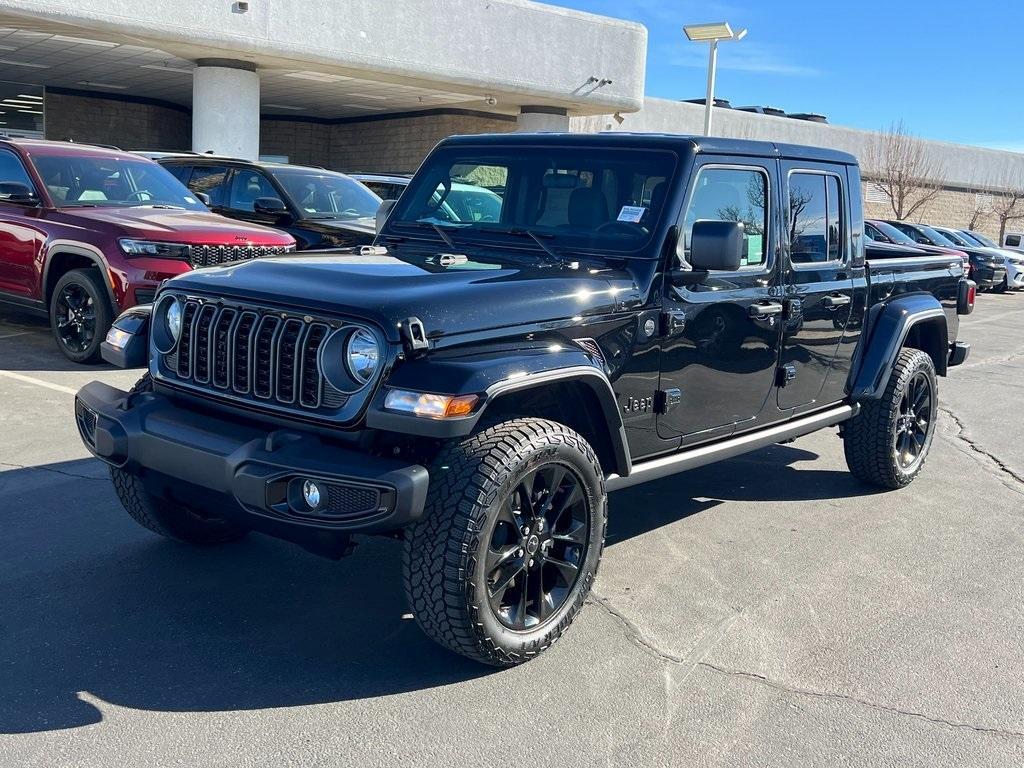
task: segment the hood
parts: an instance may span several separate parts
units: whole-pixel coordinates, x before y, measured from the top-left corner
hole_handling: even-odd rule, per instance
[[[979,247],[970,250],[985,258],[989,261],[998,264],[1002,264],[1010,254],[1002,249],[989,247]]]
[[[407,317],[419,318],[429,338],[528,324],[543,324],[577,317],[597,315],[640,306],[643,299],[631,274],[625,270],[532,263],[528,254],[511,261],[490,255],[442,266],[442,256],[424,253],[365,256],[352,251],[344,255],[317,255],[307,251],[293,256],[266,258],[188,273],[167,283],[169,289],[210,293],[237,299],[357,317],[378,324],[392,340],[398,340],[397,325]]]
[[[218,245],[290,245],[295,242],[290,235],[268,227],[235,221],[210,212],[147,207],[77,207],[61,209],[61,213],[67,221],[81,227],[90,227],[98,223],[119,231],[121,236],[180,243]]]

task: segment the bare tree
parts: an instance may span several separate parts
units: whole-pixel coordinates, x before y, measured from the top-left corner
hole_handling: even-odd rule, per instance
[[[999,223],[999,235],[998,242],[1002,243],[1008,224],[1024,219],[1024,177],[1019,173],[1015,175],[1008,175],[1002,179],[998,186],[1002,191],[993,195],[992,209]]]
[[[886,131],[880,132],[868,150],[867,162],[869,175],[876,177],[877,187],[885,196],[896,218],[902,221],[910,217],[938,195],[941,190],[941,169],[928,152],[924,143],[909,134],[901,121],[895,123]]]

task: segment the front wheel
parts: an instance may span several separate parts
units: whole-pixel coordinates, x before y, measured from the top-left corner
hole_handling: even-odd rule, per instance
[[[899,353],[885,391],[880,399],[864,403],[859,414],[846,423],[844,430],[844,450],[849,469],[858,479],[885,488],[896,489],[908,486],[922,470],[933,439],[938,409],[937,383],[933,360],[921,350],[906,348]]]
[[[593,449],[579,434],[557,422],[529,418],[504,421],[446,447],[433,463],[424,517],[406,532],[403,565],[404,587],[416,620],[429,637],[453,651],[490,665],[509,666],[527,661],[545,650],[562,635],[580,610],[594,580],[603,547],[607,515],[607,501],[602,470]]]
[[[89,363],[98,361],[100,357],[100,347],[113,321],[113,310],[110,305],[103,280],[99,272],[94,269],[75,269],[68,272],[58,280],[50,300],[49,314],[52,333],[62,353],[70,360],[76,363]]]

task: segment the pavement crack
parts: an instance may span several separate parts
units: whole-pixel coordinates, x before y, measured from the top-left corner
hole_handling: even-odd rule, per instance
[[[675,664],[685,663],[685,659],[660,648],[644,635],[643,631],[605,597],[600,595],[592,589],[588,599],[594,604],[599,606],[621,623],[625,630],[627,638],[647,653],[660,660]]]
[[[724,675],[750,680],[785,693],[817,698],[844,701],[867,707],[879,711],[923,720],[931,723],[956,729],[969,730],[980,733],[1012,738],[1024,738],[1024,732],[985,726],[950,720],[916,711],[891,706],[847,694],[818,691],[785,684],[756,673],[727,669],[701,660],[697,665]]]
[[[17,470],[29,470],[49,472],[73,478],[89,480],[105,480],[105,478],[86,475],[70,472],[46,466],[30,465],[24,465],[7,462],[0,462],[0,467]]]
[[[1004,485],[1018,492],[1024,492],[1020,486],[1024,486],[1024,475],[1022,475],[997,456],[984,448],[967,434],[964,420],[948,407],[939,405],[939,411],[950,417],[956,428],[955,440],[962,443],[972,452],[983,459],[988,459],[1004,477],[1014,481],[1015,485],[1004,482]]]

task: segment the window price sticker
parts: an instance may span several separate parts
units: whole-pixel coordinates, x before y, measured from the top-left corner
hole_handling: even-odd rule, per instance
[[[622,222],[639,223],[647,209],[641,206],[622,206],[616,221]]]

